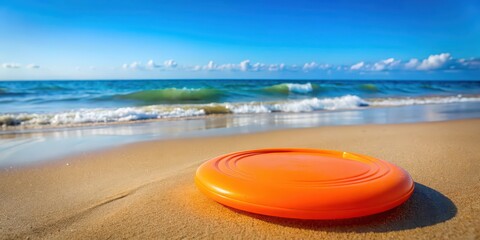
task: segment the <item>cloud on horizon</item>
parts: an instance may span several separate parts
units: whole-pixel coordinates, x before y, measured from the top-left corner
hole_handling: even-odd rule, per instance
[[[8,69],[17,69],[21,67],[21,65],[17,63],[6,63],[2,64],[2,67]]]
[[[167,70],[188,71],[199,71],[212,72],[216,71],[231,72],[302,72],[306,73],[310,72],[323,71],[330,74],[332,71],[341,72],[357,72],[361,73],[376,72],[387,72],[394,71],[399,72],[403,71],[410,72],[449,71],[474,70],[480,70],[480,58],[458,59],[452,57],[450,53],[440,53],[431,55],[424,59],[413,58],[405,61],[392,58],[383,59],[376,62],[371,62],[361,61],[351,65],[335,65],[326,63],[320,64],[314,61],[305,63],[301,65],[279,63],[271,64],[257,62],[253,63],[251,60],[247,59],[237,63],[232,63],[218,64],[212,60],[205,65],[196,65],[192,66],[180,65],[172,59],[166,60],[161,64],[157,64],[151,59],[144,66],[141,62],[135,61],[129,64],[122,64],[122,69],[139,70],[153,70],[158,69],[163,71]]]
[[[438,54],[431,55],[427,58],[420,60],[416,58],[413,58],[407,61],[403,61],[392,58],[385,59],[378,62],[366,64],[363,62],[358,63],[351,66],[350,69],[353,70],[369,72],[388,71],[430,71],[475,70],[480,70],[480,58],[461,59],[457,59],[452,57],[450,53],[442,53]]]
[[[334,72],[351,73],[359,73],[361,74],[379,72],[429,72],[476,71],[480,71],[480,58],[455,58],[449,53],[441,53],[439,54],[433,54],[423,59],[413,58],[406,60],[400,60],[392,57],[374,62],[360,61],[354,64],[348,65],[337,65],[325,63],[318,63],[314,61],[298,65],[294,64],[274,63],[269,64],[258,62],[253,62],[247,59],[237,63],[230,63],[218,64],[212,60],[204,65],[195,65],[191,66],[178,64],[174,59],[168,59],[158,63],[151,59],[144,64],[140,61],[135,61],[121,65],[121,69],[137,71],[172,71],[195,72],[201,71],[206,72],[297,72],[302,73],[322,72],[330,74]],[[40,66],[32,63],[24,65],[12,62],[7,62],[0,65],[3,69],[39,69]],[[103,68],[90,68],[90,70],[100,70]]]
[[[353,70],[357,70],[362,69],[365,65],[365,64],[362,60],[362,62],[357,63],[351,66],[350,69]]]
[[[26,67],[26,68],[31,69],[38,69],[41,67],[39,65],[33,64],[28,64]]]
[[[141,70],[147,70],[160,69],[162,70],[173,69],[177,67],[177,63],[173,59],[165,60],[163,64],[158,64],[154,62],[156,61],[149,59],[145,65],[138,61],[135,61],[129,64],[125,63],[121,66],[123,68],[121,69]]]
[[[2,67],[6,69],[19,69],[23,68],[22,66],[22,65],[18,63],[14,63],[12,62],[10,63],[5,63],[1,64]],[[39,69],[40,67],[39,65],[31,63],[32,64],[27,64],[24,68],[29,69]]]
[[[141,64],[143,63],[135,61],[129,64],[126,64],[126,63],[122,65],[122,68],[125,69],[139,70],[143,70],[145,67]],[[148,64],[154,64],[152,60],[152,62],[149,61],[147,64],[148,67]]]

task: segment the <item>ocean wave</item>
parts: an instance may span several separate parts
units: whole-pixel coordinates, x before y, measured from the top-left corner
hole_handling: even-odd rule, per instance
[[[8,126],[25,125],[52,125],[56,126],[61,125],[69,125],[95,123],[126,122],[131,121],[155,119],[189,117],[205,115],[204,110],[184,108],[166,108],[158,109],[154,107],[146,107],[142,108],[130,107],[125,108],[109,109],[82,109],[78,110],[53,114],[6,114],[0,115],[0,125]]]
[[[5,89],[0,89],[0,97],[11,97],[14,96],[12,97],[24,96],[28,94],[24,92],[11,92]]]
[[[216,114],[249,114],[283,112],[286,113],[299,113],[306,112],[356,109],[369,106],[382,107],[414,105],[429,104],[438,104],[468,102],[480,102],[480,96],[476,95],[468,96],[456,95],[458,96],[438,96],[418,98],[389,98],[363,99],[354,95],[346,95],[341,97],[325,98],[312,98],[300,100],[290,100],[271,102],[256,102],[192,104],[160,105],[155,105],[136,107],[125,107],[113,109],[102,108],[90,109],[81,109],[64,112],[43,114],[38,113],[10,114],[0,114],[0,126],[15,126],[19,125],[24,126],[64,126],[97,123],[128,122],[133,121],[155,119],[169,119],[195,117]]]
[[[305,94],[310,93],[318,89],[318,86],[314,84],[308,83],[303,84],[293,83],[281,83],[283,84],[279,84],[267,87],[264,88],[265,91],[270,92],[284,94],[294,93],[301,94]]]
[[[220,99],[223,94],[221,90],[210,88],[191,89],[185,88],[180,89],[176,88],[169,88],[165,89],[149,90],[140,91],[128,94],[121,95],[117,95],[116,97],[122,99],[134,100],[139,101],[146,103],[151,103],[174,102],[178,103],[185,102],[211,102]]]
[[[359,89],[366,92],[380,92],[380,89],[376,86],[378,85],[372,84],[361,84],[360,86],[359,84]]]
[[[323,110],[351,109],[364,106],[368,106],[368,103],[359,97],[352,95],[348,95],[340,97],[332,98],[325,98],[321,99],[317,98],[313,98],[301,100],[295,100],[279,102],[274,102],[260,103],[256,102],[245,104],[227,104],[227,108],[231,110],[232,113],[259,113],[282,112],[292,112],[290,113],[309,112]]]
[[[29,90],[42,91],[55,91],[72,90],[68,88],[55,85],[39,85],[41,86],[34,87],[29,89]]]
[[[442,88],[443,87],[436,85],[438,84],[422,84],[421,87],[423,89],[434,91],[438,91],[443,92],[446,90]]]
[[[347,95],[342,97],[320,99],[316,98],[301,100],[296,100],[277,102],[228,103],[195,104],[189,105],[156,105],[140,107],[129,107],[113,109],[83,109],[52,114],[6,114],[0,115],[0,125],[9,126],[23,125],[25,126],[52,125],[56,126],[61,125],[72,125],[94,123],[124,122],[142,120],[172,118],[193,117],[214,114],[231,114],[254,113],[287,112],[308,112],[320,110],[328,110],[356,108],[361,106],[365,106],[366,102],[360,98],[356,96]]]

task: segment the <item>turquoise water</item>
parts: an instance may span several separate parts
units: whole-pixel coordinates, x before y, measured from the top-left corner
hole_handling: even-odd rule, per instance
[[[21,125],[26,126],[65,125],[93,123],[120,122],[165,118],[193,117],[214,114],[247,114],[281,112],[308,112],[363,108],[427,104],[438,104],[456,102],[473,102],[480,101],[480,82],[410,81],[329,81],[253,80],[126,80],[106,81],[10,81],[0,82],[0,126]]]
[[[179,119],[175,121],[160,121],[140,122],[129,124],[97,125],[96,126],[40,129],[31,129],[7,131],[0,135],[0,168],[10,168],[18,166],[39,163],[62,158],[62,157],[136,142],[154,140],[239,134],[280,129],[344,125],[426,122],[473,118],[480,118],[480,104],[473,102],[459,102],[459,103],[412,105],[394,107],[357,109],[333,111],[320,111],[305,113],[238,114],[228,114],[209,117],[190,119]]]
[[[149,81],[130,80],[126,81],[58,81],[0,82],[0,132],[0,167],[9,167],[56,159],[68,155],[135,142],[149,140],[245,133],[277,129],[339,125],[399,123],[439,121],[480,117],[480,82],[356,81],[298,81],[276,80],[170,80]],[[140,120],[165,119],[169,121],[140,121]],[[131,124],[109,124],[126,121]]]

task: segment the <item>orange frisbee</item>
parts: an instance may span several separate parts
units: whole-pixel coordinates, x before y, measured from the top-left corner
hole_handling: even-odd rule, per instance
[[[388,162],[359,154],[326,150],[302,149],[262,149],[227,154],[207,161],[197,169],[195,181],[199,189],[208,196],[218,202],[230,207],[259,214],[281,217],[304,219],[338,219],[365,216],[385,211],[400,205],[410,197],[414,189],[413,180],[406,171]]]

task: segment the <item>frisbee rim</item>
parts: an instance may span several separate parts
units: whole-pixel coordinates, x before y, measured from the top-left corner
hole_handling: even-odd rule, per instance
[[[234,152],[225,154],[211,159],[205,162],[197,169],[195,177],[195,182],[199,189],[212,199],[221,204],[229,207],[247,212],[270,216],[279,217],[301,219],[340,219],[361,217],[384,212],[399,206],[408,200],[413,193],[415,188],[415,183],[408,172],[397,166],[383,160],[355,153],[323,149],[299,148],[268,148],[266,149],[258,149]],[[287,207],[271,206],[247,201],[243,201],[238,199],[229,197],[218,191],[213,191],[214,184],[207,184],[200,178],[202,166],[214,163],[221,160],[226,157],[233,156],[245,153],[266,153],[269,152],[294,152],[317,153],[338,157],[345,158],[345,155],[350,156],[354,156],[358,158],[376,161],[383,163],[392,165],[400,170],[404,173],[408,182],[411,181],[411,185],[405,193],[385,203],[379,205],[364,207],[325,209],[299,209]],[[224,172],[218,171],[219,174],[225,174]],[[346,158],[349,160],[355,160],[357,159]],[[356,185],[353,182],[350,186]]]

